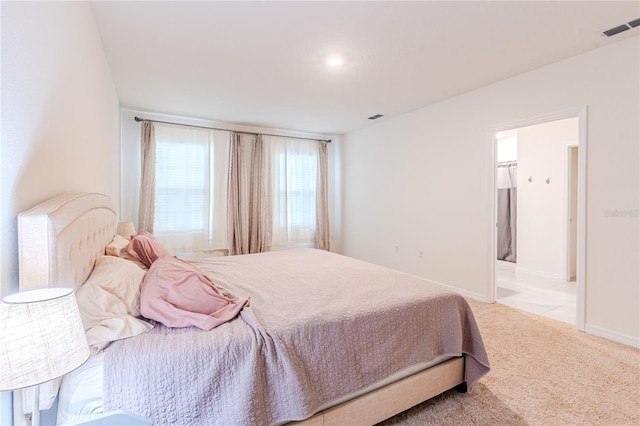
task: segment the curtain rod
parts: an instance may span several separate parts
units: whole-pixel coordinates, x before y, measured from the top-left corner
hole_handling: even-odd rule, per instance
[[[326,143],[331,143],[331,139],[324,140],[322,139],[311,138],[292,136],[288,136],[278,135],[263,133],[258,133],[242,131],[238,131],[220,128],[211,127],[194,125],[178,123],[165,121],[146,119],[140,118],[136,116],[133,119],[137,122],[145,122],[143,121],[151,122],[183,126],[206,129],[232,132],[244,134],[255,135],[260,135],[291,138],[295,139],[308,140],[318,141]]]

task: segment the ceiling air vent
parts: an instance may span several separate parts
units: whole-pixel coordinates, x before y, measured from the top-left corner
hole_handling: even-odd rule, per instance
[[[384,116],[381,114],[377,114],[369,117],[367,118],[370,120],[375,120]]]
[[[605,36],[610,37],[630,29],[633,28],[640,26],[640,18],[636,19],[628,22],[627,24],[623,24],[605,31],[604,30],[602,34]]]
[[[604,30],[603,34],[608,37],[618,34],[631,28],[628,25],[624,24],[605,31]]]

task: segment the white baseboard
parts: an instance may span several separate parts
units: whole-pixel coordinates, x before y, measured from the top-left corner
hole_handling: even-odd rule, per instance
[[[589,334],[629,346],[640,349],[640,338],[612,331],[604,328],[591,325],[586,325],[584,331]],[[477,293],[458,288],[453,286],[432,280],[426,279],[433,283],[447,288],[465,297],[480,301],[486,303],[491,303],[484,294]]]
[[[604,338],[609,340],[629,346],[640,349],[640,338],[612,331],[604,328],[591,325],[585,325],[585,332],[595,336]]]
[[[432,280],[426,279],[430,282],[447,288],[457,293],[458,293],[464,297],[469,298],[480,301],[486,303],[491,303],[491,301],[487,299],[486,295],[484,294],[477,293],[462,289],[446,284]]]
[[[543,277],[554,279],[560,281],[564,281],[562,278],[562,274],[536,270],[527,268],[519,267],[521,266],[516,266],[516,273],[520,272],[525,273],[531,274]]]

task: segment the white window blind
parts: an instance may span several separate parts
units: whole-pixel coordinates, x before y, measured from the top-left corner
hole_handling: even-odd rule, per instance
[[[316,199],[318,154],[317,143],[277,137],[272,137],[267,140],[267,149],[270,153],[271,165],[271,190],[273,211],[272,248],[296,247],[314,247],[316,228]]]
[[[168,125],[156,125],[156,157],[154,233],[174,254],[224,249],[228,246],[226,225],[229,136],[227,132]]]

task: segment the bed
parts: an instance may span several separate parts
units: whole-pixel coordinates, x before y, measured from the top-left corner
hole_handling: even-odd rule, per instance
[[[237,424],[372,425],[452,388],[464,391],[489,371],[489,363],[475,320],[467,302],[459,295],[420,278],[336,254],[313,249],[297,249],[278,252],[191,260],[226,294],[251,298],[236,318],[206,332],[195,327],[170,328],[152,320],[138,319],[149,327],[131,337],[117,339],[96,352],[84,366],[64,378],[59,396],[58,421],[77,423],[109,411],[128,412],[151,420],[155,424]],[[19,215],[20,290],[52,286],[72,286],[79,297],[104,265],[116,262],[104,255],[116,234],[116,214],[111,200],[106,195],[91,193],[65,193]]]

